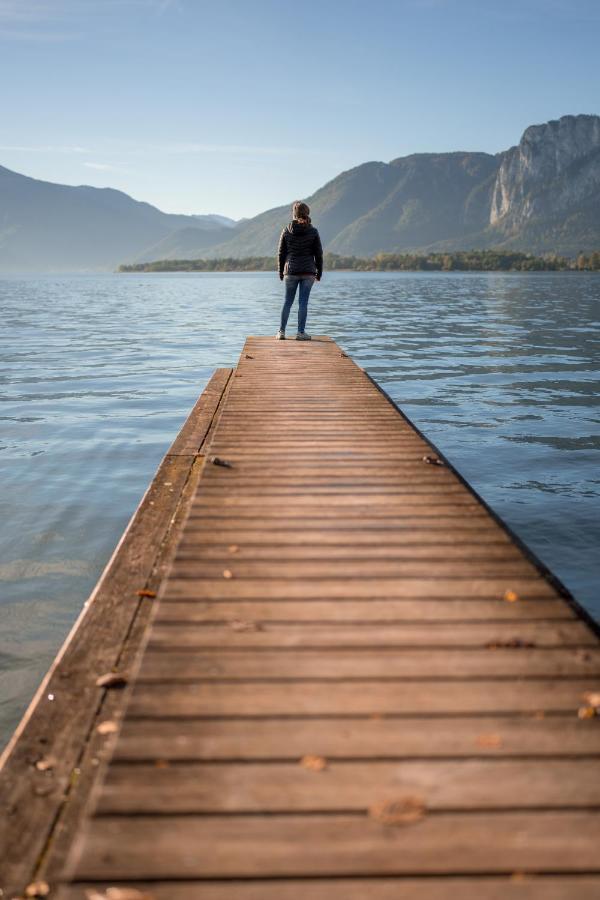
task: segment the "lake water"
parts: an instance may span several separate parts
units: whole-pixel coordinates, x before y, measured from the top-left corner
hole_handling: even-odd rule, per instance
[[[7,739],[98,577],[162,457],[215,367],[235,364],[246,335],[276,333],[282,288],[274,274],[234,274],[54,276],[0,279],[1,366],[0,449],[0,742]],[[328,273],[311,295],[308,330],[332,336],[374,376],[491,505],[595,616],[600,616],[600,452],[599,363],[600,275],[589,273],[516,274]]]

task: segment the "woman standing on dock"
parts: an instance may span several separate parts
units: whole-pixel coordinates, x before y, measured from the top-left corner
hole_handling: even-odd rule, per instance
[[[278,250],[278,264],[280,280],[285,280],[285,299],[281,314],[280,327],[275,339],[284,340],[286,326],[297,288],[299,288],[298,313],[298,332],[295,340],[310,340],[311,336],[305,332],[309,295],[315,280],[320,281],[323,268],[323,255],[320,237],[317,230],[311,223],[309,206],[304,202],[295,201],[292,208],[292,220],[281,233]]]

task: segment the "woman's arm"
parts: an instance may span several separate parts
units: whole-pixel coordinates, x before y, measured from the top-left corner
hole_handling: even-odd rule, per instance
[[[280,236],[278,250],[278,271],[280,280],[283,279],[284,268],[287,256],[287,251],[286,230],[283,229]]]
[[[314,242],[313,252],[317,269],[317,280],[321,280],[323,269],[323,254],[322,245],[319,233],[317,230],[316,236]]]

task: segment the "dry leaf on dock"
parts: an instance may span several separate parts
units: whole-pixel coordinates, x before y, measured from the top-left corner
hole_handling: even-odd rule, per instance
[[[98,725],[96,730],[99,734],[104,735],[115,733],[118,729],[117,722],[110,720],[105,720]]]
[[[25,890],[25,897],[30,898],[38,898],[47,897],[50,892],[50,888],[47,882],[43,881],[37,881],[29,884]]]
[[[156,592],[151,590],[145,589],[139,589],[136,593],[139,597],[150,598],[154,598],[157,596]]]
[[[316,772],[320,772],[326,769],[328,764],[326,758],[316,755],[309,754],[302,757],[299,764],[305,769]]]
[[[229,624],[232,630],[238,632],[250,632],[262,630],[260,624],[254,621],[234,619]]]
[[[381,801],[373,804],[369,809],[369,813],[370,817],[386,825],[402,825],[414,823],[422,818],[426,812],[426,805],[423,797],[413,796],[408,796],[395,800]]]
[[[504,594],[504,600],[508,602],[513,603],[519,600],[519,595],[514,591],[510,589],[507,589]]]
[[[228,461],[217,456],[211,456],[209,460],[213,465],[223,467],[229,468],[233,468],[233,464]]]
[[[600,706],[600,692],[588,692],[583,695],[584,699],[589,706],[593,707],[597,710]]]
[[[128,681],[127,677],[124,674],[115,672],[109,672],[97,678],[95,684],[99,687],[111,688],[122,687],[126,685]]]
[[[45,772],[52,769],[56,766],[57,762],[56,758],[52,756],[44,756],[38,760],[35,764],[35,768],[39,771]]]
[[[597,715],[597,711],[593,706],[589,705],[590,706],[584,706],[579,708],[577,714],[579,719],[589,719],[593,718]]]
[[[87,900],[154,900],[153,894],[129,887],[110,887],[103,891],[94,889],[86,891]]]
[[[223,578],[228,579],[229,579],[233,578],[233,574],[231,570],[227,569],[226,569],[222,571]]]
[[[486,748],[497,748],[502,746],[502,738],[497,734],[481,734],[477,736],[476,742],[479,747]]]

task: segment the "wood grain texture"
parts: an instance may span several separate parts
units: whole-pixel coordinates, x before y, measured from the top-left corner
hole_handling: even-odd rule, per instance
[[[454,876],[419,878],[319,878],[252,880],[146,882],[130,882],[126,885],[148,893],[156,900],[329,900],[341,898],[345,900],[448,900],[451,896],[464,900],[597,900],[600,893],[600,876],[552,876],[528,875],[518,872],[508,876],[463,878]],[[89,900],[89,894],[112,886],[107,883],[91,883],[67,886],[58,894],[58,900]]]
[[[305,876],[308,870],[315,876],[447,874],[528,872],[595,872],[599,869],[600,814],[593,812],[468,813],[430,814],[406,827],[385,825],[365,815],[241,816],[178,817],[174,816],[102,816],[94,819],[74,873],[79,880],[95,878],[193,878],[283,876]]]
[[[329,339],[303,344],[250,337],[211,428],[205,466],[159,601],[110,764],[100,781],[83,830],[79,829],[60,896],[72,900],[91,883],[143,885],[156,897],[211,897],[215,900],[324,900],[325,894],[363,900],[522,897],[592,897],[598,883],[600,735],[597,717],[578,716],[600,684],[600,646],[570,598],[366,375]],[[407,804],[412,810],[393,825],[382,821],[382,807]]]
[[[330,761],[322,771],[312,771],[301,765],[299,760],[292,762],[250,763],[182,763],[158,768],[152,763],[135,765],[113,764],[98,799],[98,814],[280,813],[299,812],[367,812],[374,804],[411,796],[418,796],[430,811],[553,808],[592,808],[600,806],[600,760],[579,759],[575,766],[571,760],[546,760],[542,767],[537,760],[514,760],[506,759],[445,761]]]
[[[488,715],[427,718],[422,716],[391,718],[372,716],[333,718],[318,718],[254,719],[250,725],[246,719],[126,719],[115,752],[115,760],[144,761],[169,760],[298,760],[306,755],[315,754],[329,759],[408,758],[439,758],[524,756],[534,758],[543,770],[543,757],[600,756],[600,730],[592,720],[581,720],[571,715],[540,717],[536,714],[494,716]]]

